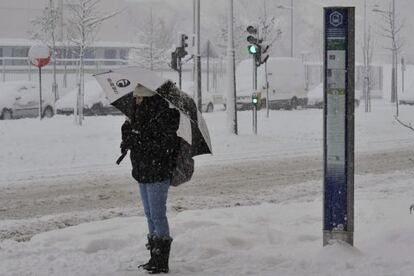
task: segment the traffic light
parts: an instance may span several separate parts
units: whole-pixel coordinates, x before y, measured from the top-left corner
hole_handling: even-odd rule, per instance
[[[260,39],[255,37],[251,35],[250,34],[247,38],[247,41],[252,44],[259,45],[263,42],[263,39]]]
[[[246,48],[248,48],[248,52],[253,55],[254,55],[255,62],[257,67],[261,65],[266,62],[269,57],[269,54],[265,55],[264,55],[268,50],[270,47],[270,45],[263,47],[262,42],[263,44],[263,39],[261,39],[257,36],[257,32],[258,33],[256,28],[252,26],[248,26],[246,31],[250,34],[247,38],[247,41],[251,44]]]
[[[187,39],[188,41],[188,36],[186,34],[180,33],[179,34],[179,47],[177,47],[177,54],[179,58],[181,58],[185,57],[188,53],[186,50],[186,49],[188,46]]]
[[[261,64],[261,59],[262,49],[261,45],[254,45],[256,48],[256,53],[254,55],[256,65],[258,68]]]
[[[175,51],[171,53],[171,67],[173,70],[178,71],[177,53],[176,51]]]
[[[255,55],[259,52],[258,45],[258,39],[254,36],[252,36],[257,34],[257,30],[256,28],[252,26],[248,26],[247,28],[247,32],[250,34],[247,38],[247,42],[252,43],[247,47],[250,54]]]
[[[256,28],[252,26],[248,26],[247,28],[247,32],[250,34],[247,38],[247,41],[251,44],[249,45],[248,46],[248,52],[253,55],[255,60],[256,66],[260,66],[261,58],[261,52],[262,52],[261,48],[261,44],[263,41],[263,40],[258,38],[257,35],[257,30]]]
[[[250,26],[247,27],[247,32],[250,34],[257,34],[257,29],[254,27],[250,25]]]
[[[249,53],[254,55],[258,53],[259,49],[257,46],[258,45],[249,45],[248,48]]]
[[[188,47],[188,42],[187,44],[188,36],[185,34],[181,34],[181,47],[184,48]]]
[[[258,100],[258,95],[257,93],[253,93],[252,96],[252,97],[251,101],[254,106],[257,106],[258,104],[259,98]]]

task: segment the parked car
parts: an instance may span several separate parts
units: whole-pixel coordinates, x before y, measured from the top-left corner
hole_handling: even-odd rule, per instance
[[[6,120],[7,119],[22,118],[39,117],[39,101],[40,103],[39,87],[36,82],[24,81],[12,81],[0,83],[0,119]],[[42,91],[42,111],[43,109],[42,117],[52,117],[54,114],[53,104],[54,100],[53,96],[50,90],[43,86]]]
[[[223,105],[223,107],[225,106],[225,102],[224,100],[223,95],[216,93],[208,92],[204,89],[202,92],[202,111],[208,113],[213,112],[215,108],[215,106],[219,105]],[[182,83],[182,91],[184,92],[192,97],[193,95],[193,82],[191,81],[186,81]]]
[[[268,99],[270,109],[295,109],[299,106],[305,106],[307,101],[306,97],[305,82],[305,67],[301,60],[296,58],[274,57],[267,60],[267,73],[269,88],[269,100],[266,96],[266,78],[264,66],[259,66],[257,73],[257,87],[261,97],[258,106],[259,109],[265,106]],[[253,68],[251,59],[247,59],[240,62],[236,69],[237,87],[236,85],[237,93],[236,101],[238,110],[252,109],[251,98],[253,92],[252,77],[252,72]]]
[[[312,108],[323,108],[324,99],[323,92],[323,87],[324,85],[325,84],[321,83],[315,87],[308,92],[307,99],[308,97],[307,107]],[[355,107],[359,107],[360,102],[363,98],[363,93],[359,90],[355,89]]]
[[[109,101],[106,97],[103,90],[96,80],[93,80],[85,82],[84,99],[84,105],[83,112],[85,116],[108,115],[119,115],[122,113],[117,109],[110,105]],[[70,91],[60,99],[56,103],[56,110],[57,114],[69,115],[74,113],[74,108],[76,104],[77,97],[78,91],[77,87]]]
[[[404,93],[399,93],[399,103],[403,105],[414,105],[414,84],[412,87],[407,90],[404,91]]]

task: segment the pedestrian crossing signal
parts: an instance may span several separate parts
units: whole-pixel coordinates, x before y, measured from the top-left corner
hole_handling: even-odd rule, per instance
[[[253,93],[252,96],[252,104],[256,106],[258,103],[258,97],[257,93]]]

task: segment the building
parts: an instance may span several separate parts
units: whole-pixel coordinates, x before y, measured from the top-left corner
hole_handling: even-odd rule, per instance
[[[15,0],[11,1],[7,0],[0,0],[0,23],[2,27],[0,30],[0,65],[27,65],[26,59],[29,48],[33,45],[39,43],[31,38],[30,32],[34,31],[33,26],[33,21],[41,15],[44,9],[50,5],[54,5],[62,16],[63,20],[58,24],[57,33],[56,54],[58,59],[77,59],[78,55],[76,47],[64,40],[67,35],[67,30],[65,30],[65,21],[68,16],[69,7],[75,0]],[[125,16],[125,12],[131,9],[126,9],[127,5],[127,1],[121,0],[117,1],[107,0],[103,0],[99,4],[100,14],[107,14],[119,10],[120,13],[104,22],[99,29],[92,44],[85,57],[90,63],[92,59],[105,60],[126,60],[130,47],[137,47],[137,43],[133,42],[133,33],[129,18],[129,16]],[[107,61],[108,65],[112,64],[112,61]]]

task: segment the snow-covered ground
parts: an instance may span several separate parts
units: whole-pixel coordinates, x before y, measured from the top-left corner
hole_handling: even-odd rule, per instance
[[[75,125],[71,116],[57,116],[45,120],[25,119],[9,121],[0,121],[0,186],[8,185],[11,181],[48,175],[75,174],[81,172],[96,172],[109,170],[123,173],[131,168],[128,162],[122,162],[121,168],[114,166],[114,162],[119,156],[120,128],[125,118],[121,116],[87,117],[82,127]],[[212,137],[213,156],[204,155],[196,158],[196,166],[221,163],[225,164],[247,159],[284,158],[291,156],[322,154],[323,124],[322,110],[305,110],[292,111],[271,111],[270,118],[266,118],[264,109],[258,115],[258,136],[252,135],[252,114],[248,111],[238,113],[239,123],[239,136],[228,135],[224,111],[204,114]],[[404,148],[413,145],[413,133],[397,124],[394,119],[394,107],[390,104],[386,104],[378,101],[373,103],[373,113],[365,113],[362,108],[357,109],[355,118],[356,126],[355,146],[358,153],[369,151]],[[414,109],[409,106],[400,106],[400,118],[408,123],[413,120]]]
[[[356,191],[355,248],[340,244],[336,244],[322,248],[322,223],[321,216],[322,204],[320,196],[300,202],[286,202],[279,204],[264,204],[257,206],[249,206],[207,210],[190,210],[178,213],[170,213],[171,228],[175,239],[173,243],[170,266],[172,275],[313,275],[318,276],[329,275],[399,275],[410,276],[413,270],[412,253],[414,222],[414,215],[409,215],[408,205],[413,202],[414,192],[412,188],[413,174],[399,172],[394,174],[357,177],[358,187]],[[146,223],[144,217],[132,217],[128,218],[116,218],[100,222],[89,223],[36,235],[30,242],[22,243],[7,240],[0,243],[0,275],[142,275],[146,273],[137,273],[136,266],[147,259],[147,253],[145,249]]]
[[[173,239],[170,268],[172,275],[392,275],[413,275],[412,251],[414,224],[414,215],[409,214],[409,206],[414,203],[414,171],[406,166],[400,170],[384,171],[360,171],[355,178],[355,249],[338,243],[322,248],[322,179],[304,179],[300,185],[269,187],[269,193],[281,194],[277,201],[267,200],[270,194],[259,194],[265,203],[249,206],[232,205],[228,208],[211,208],[230,198],[234,190],[226,191],[209,198],[209,209],[169,210]],[[56,180],[56,185],[67,185],[62,179],[76,179],[80,183],[99,182],[103,175],[125,176],[129,174],[130,166],[126,161],[119,167],[113,164],[119,153],[119,128],[124,118],[115,116],[87,118],[83,127],[73,125],[73,117],[58,116],[47,120],[26,119],[0,122],[0,192],[5,193],[20,186],[23,199],[25,190],[37,189],[26,184],[41,185],[42,181]],[[136,265],[147,260],[146,241],[146,223],[142,215],[85,223],[63,229],[40,233],[27,242],[17,242],[10,239],[0,242],[0,275],[137,275]],[[298,110],[293,111],[272,111],[270,118],[265,118],[265,111],[259,113],[259,134],[256,138],[251,132],[251,112],[239,112],[240,136],[229,135],[225,127],[225,112],[217,112],[204,115],[210,130],[214,152],[212,156],[196,157],[196,170],[205,172],[207,178],[210,167],[234,168],[274,160],[299,160],[303,158],[322,158],[322,110]],[[393,121],[394,106],[375,100],[371,113],[364,113],[361,107],[356,112],[356,156],[373,153],[410,151],[414,150],[414,133]],[[5,218],[0,208],[0,232],[13,222],[23,227],[31,223],[31,217],[15,221]],[[414,124],[414,107],[401,106],[399,119]],[[253,194],[255,190],[254,166],[250,183]],[[403,156],[406,162],[414,164],[414,158]],[[293,169],[296,165],[292,161],[289,168]],[[217,183],[218,189],[226,184]],[[188,188],[198,190],[189,183]],[[373,159],[372,163],[385,161]],[[275,173],[286,174],[285,170]]]

